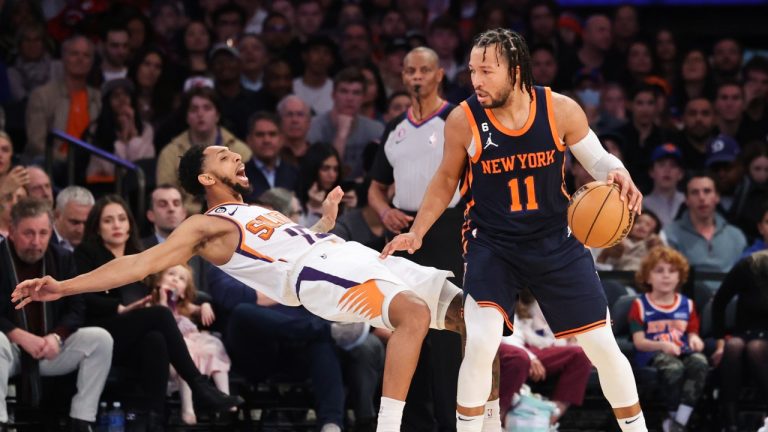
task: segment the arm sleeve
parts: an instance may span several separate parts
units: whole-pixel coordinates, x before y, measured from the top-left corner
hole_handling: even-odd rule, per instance
[[[591,176],[596,180],[605,180],[609,172],[612,170],[624,167],[623,163],[617,158],[606,151],[600,143],[598,138],[590,128],[587,135],[579,142],[568,147],[574,156]]]
[[[642,315],[640,303],[641,301],[640,299],[636,299],[631,306],[628,315],[628,322],[631,335],[637,332],[645,332],[645,326],[644,321]]]
[[[712,331],[715,338],[723,338],[725,335],[725,320],[726,308],[731,300],[738,292],[740,287],[747,286],[753,283],[750,272],[750,268],[751,258],[747,258],[736,264],[726,276],[716,293],[713,299],[712,310]]]

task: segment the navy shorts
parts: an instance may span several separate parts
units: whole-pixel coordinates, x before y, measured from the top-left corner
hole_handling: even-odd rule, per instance
[[[465,257],[466,266],[463,287],[466,295],[470,295],[480,306],[497,308],[503,314],[507,325],[506,334],[511,332],[518,291],[523,287],[529,288],[539,305],[551,329],[557,338],[567,338],[604,325],[606,321],[607,300],[590,252],[572,236],[568,236],[567,228],[543,238],[530,241],[518,242],[501,241],[484,234],[478,229],[468,242]]]

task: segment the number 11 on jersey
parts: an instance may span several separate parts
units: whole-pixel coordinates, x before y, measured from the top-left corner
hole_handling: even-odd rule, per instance
[[[529,176],[524,179],[527,201],[525,206],[525,210],[538,210],[538,204],[536,200],[534,177],[533,176]],[[509,180],[508,185],[510,189],[511,201],[510,211],[515,212],[522,211],[523,209],[521,202],[520,192],[518,178]]]

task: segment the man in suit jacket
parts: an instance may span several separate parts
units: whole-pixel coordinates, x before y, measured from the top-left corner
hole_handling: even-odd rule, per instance
[[[106,330],[96,327],[82,327],[85,307],[82,295],[28,306],[16,311],[9,296],[19,281],[47,275],[59,278],[68,278],[76,275],[74,261],[71,254],[58,246],[49,244],[49,238],[52,234],[52,216],[48,203],[34,199],[24,199],[13,207],[11,227],[8,239],[0,237],[0,431],[8,420],[6,402],[8,378],[20,372],[28,378],[30,372],[46,376],[64,375],[77,370],[77,392],[72,399],[70,413],[72,431],[92,431],[92,424],[96,419],[98,404],[111,364],[113,340]]]
[[[291,164],[283,162],[280,155],[283,147],[283,137],[280,130],[278,118],[271,113],[257,112],[250,118],[246,143],[253,153],[253,157],[245,164],[246,174],[250,181],[252,188],[252,193],[244,197],[245,202],[255,202],[262,193],[274,187],[280,187],[290,190],[295,190],[298,184],[298,169]]]
[[[79,245],[83,238],[85,223],[89,213],[95,202],[95,199],[90,191],[80,186],[70,186],[61,190],[56,198],[56,205],[54,213],[53,231],[51,238],[50,243],[57,245],[71,252]]]

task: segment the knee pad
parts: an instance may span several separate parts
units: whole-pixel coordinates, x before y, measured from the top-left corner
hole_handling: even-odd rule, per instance
[[[501,313],[497,309],[486,307],[481,307],[468,295],[464,307],[464,316],[467,335],[464,358],[460,367],[458,385],[457,403],[464,407],[474,407],[483,406],[490,395],[492,384],[492,364],[499,347],[503,333],[504,319]]]
[[[593,365],[597,368],[600,382],[604,395],[613,408],[620,408],[635,405],[639,400],[634,377],[630,363],[620,350],[609,325],[605,325],[576,336],[578,342]],[[610,315],[608,311],[606,322],[610,323]]]

